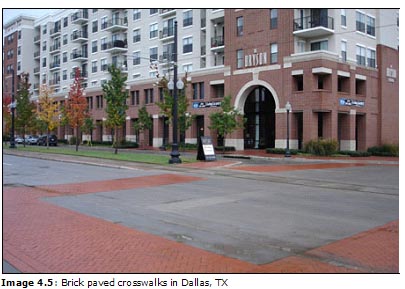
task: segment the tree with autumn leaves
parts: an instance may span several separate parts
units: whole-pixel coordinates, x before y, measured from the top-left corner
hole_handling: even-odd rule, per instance
[[[64,111],[64,117],[67,122],[74,130],[76,141],[76,151],[78,151],[80,131],[81,127],[83,126],[85,121],[89,116],[87,102],[85,98],[83,93],[83,89],[81,83],[82,82],[80,70],[79,68],[76,68],[75,73],[75,78],[73,84],[72,84],[65,104]]]
[[[59,122],[59,106],[57,102],[52,98],[53,93],[53,89],[45,84],[41,86],[38,101],[37,119],[43,124],[46,129],[48,135],[56,128]],[[47,148],[49,148],[49,140],[47,136]]]

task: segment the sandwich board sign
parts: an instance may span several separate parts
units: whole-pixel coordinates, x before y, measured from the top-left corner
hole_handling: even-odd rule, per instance
[[[212,141],[212,138],[208,136],[201,136],[200,139],[199,146],[198,144],[198,149],[197,160],[212,161],[216,161],[216,157],[215,152]]]

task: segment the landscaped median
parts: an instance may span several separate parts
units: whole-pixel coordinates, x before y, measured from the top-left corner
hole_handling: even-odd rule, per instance
[[[44,147],[31,147],[33,146],[22,147],[22,146],[17,148],[18,151],[22,151],[43,153],[56,154],[77,156],[86,157],[115,160],[124,161],[144,163],[162,165],[167,165],[169,161],[170,157],[169,152],[165,155],[132,151],[130,152],[124,151],[120,151],[117,155],[112,151],[105,150],[91,149],[80,150],[76,152],[75,150],[70,148],[64,147],[52,147],[48,148]],[[191,158],[183,157],[181,159],[183,163],[189,163],[196,162],[196,160]],[[12,150],[7,148],[3,147],[3,149]]]

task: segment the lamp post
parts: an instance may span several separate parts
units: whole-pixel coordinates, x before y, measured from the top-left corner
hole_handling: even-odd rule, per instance
[[[15,110],[16,106],[15,101],[15,83],[14,85],[15,78],[14,73],[14,69],[11,69],[12,77],[12,86],[11,97],[12,97],[10,106],[11,112],[11,122],[10,141],[10,147],[8,148],[16,148],[15,143],[15,127],[14,123],[15,121]]]
[[[181,159],[179,158],[180,154],[178,148],[178,93],[178,89],[182,89],[184,86],[183,82],[180,79],[178,82],[177,69],[178,71],[177,62],[177,21],[174,21],[174,40],[173,59],[174,63],[173,82],[171,81],[169,82],[168,87],[171,90],[173,90],[173,105],[172,109],[173,115],[172,113],[173,121],[173,141],[172,146],[171,159],[169,160],[169,164],[176,164],[181,163]]]
[[[292,108],[288,100],[285,106],[285,108],[287,112],[287,145],[285,155],[285,157],[291,157],[291,155],[289,145],[289,112],[290,112]]]

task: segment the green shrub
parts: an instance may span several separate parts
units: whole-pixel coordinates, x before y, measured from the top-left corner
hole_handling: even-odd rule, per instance
[[[330,139],[323,139],[322,138],[315,140],[311,140],[305,144],[305,152],[316,155],[323,156],[329,156],[337,152],[338,148],[338,143],[336,140]]]
[[[394,156],[398,157],[399,155],[399,146],[394,144],[384,144],[381,146],[376,146],[368,148],[368,152],[375,156]]]
[[[236,151],[235,147],[231,146],[225,146],[225,149],[223,146],[220,146],[213,148],[217,151],[224,151],[224,150],[228,152],[231,151]]]
[[[75,145],[76,143],[76,138],[77,140],[76,136],[72,136],[71,138],[70,136],[69,143],[71,145]]]
[[[367,151],[339,151],[339,154],[343,155],[347,155],[353,157],[366,157],[371,156],[371,153]]]
[[[266,153],[273,154],[285,154],[286,150],[285,148],[267,148],[266,151]],[[295,149],[290,149],[290,154],[292,155],[296,155],[299,151]]]

